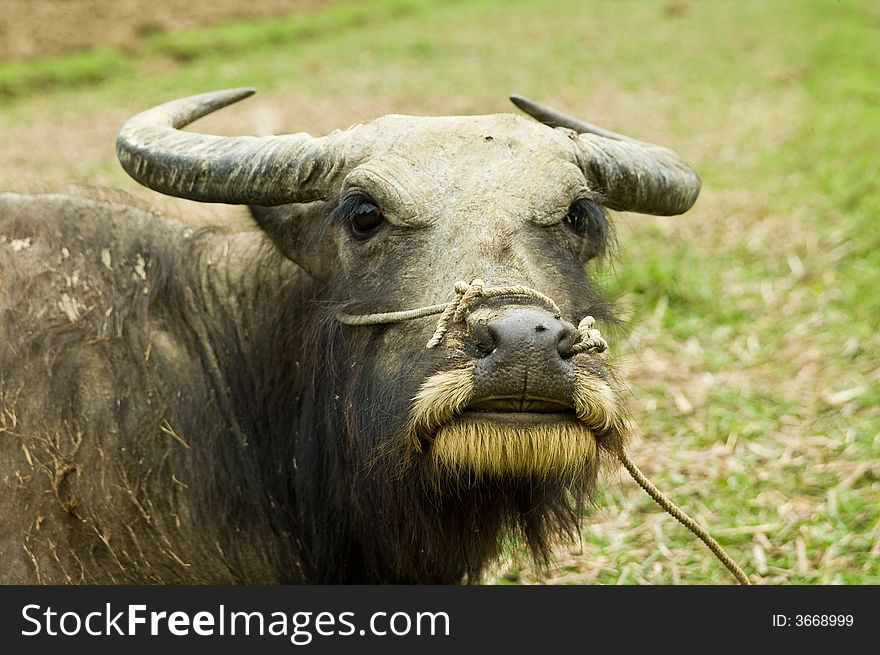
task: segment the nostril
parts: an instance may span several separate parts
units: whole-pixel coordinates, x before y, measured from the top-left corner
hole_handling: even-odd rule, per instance
[[[468,329],[468,336],[470,342],[476,349],[480,357],[484,357],[489,355],[495,350],[497,342],[497,337],[489,321],[485,318],[467,321]]]
[[[563,321],[557,344],[557,351],[562,359],[570,359],[573,355],[573,348],[579,339],[579,334],[572,324]]]
[[[540,324],[535,327],[535,331],[538,332],[543,332],[547,330],[547,327],[542,324]]]

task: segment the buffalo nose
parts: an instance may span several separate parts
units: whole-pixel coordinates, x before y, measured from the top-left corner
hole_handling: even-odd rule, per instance
[[[576,328],[548,310],[539,307],[514,305],[494,309],[486,307],[475,310],[467,319],[471,344],[476,350],[474,377],[475,396],[481,398],[512,398],[549,400],[565,405],[570,404],[574,391],[574,370],[571,351],[578,335]]]
[[[470,339],[483,356],[492,358],[499,362],[511,359],[523,362],[549,360],[568,359],[572,354],[571,350],[577,339],[578,334],[575,326],[542,308],[515,306],[492,312],[468,320],[468,331]]]

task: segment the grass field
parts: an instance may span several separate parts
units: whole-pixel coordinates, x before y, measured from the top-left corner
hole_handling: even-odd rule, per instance
[[[196,31],[152,35],[135,51],[100,50],[44,60],[0,63],[0,187],[6,190],[59,189],[72,182],[111,185],[147,198],[114,162],[114,134],[126,116],[172,97],[223,87],[252,84],[261,91],[255,98],[199,123],[197,129],[226,133],[323,132],[385,113],[451,114],[508,111],[507,95],[519,92],[613,130],[675,148],[701,172],[705,187],[694,209],[680,218],[616,215],[619,252],[597,272],[631,327],[609,339],[629,386],[634,428],[633,457],[656,484],[714,533],[757,584],[880,584],[880,229],[880,5],[870,0],[656,1],[369,0],[309,11],[284,20],[231,23]],[[486,582],[619,583],[729,583],[730,577],[694,537],[658,509],[629,479],[618,473],[611,475],[579,543],[561,546],[549,571],[537,573],[515,547]],[[222,207],[214,213],[225,220],[238,214]]]

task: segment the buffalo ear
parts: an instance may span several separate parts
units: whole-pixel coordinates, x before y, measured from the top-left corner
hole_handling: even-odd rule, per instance
[[[330,276],[336,256],[336,249],[332,239],[322,233],[322,219],[326,215],[328,203],[322,202],[313,202],[306,204],[288,204],[270,207],[254,206],[249,207],[251,214],[261,229],[267,234],[277,247],[286,257],[299,265],[311,276],[322,281],[327,280]]]

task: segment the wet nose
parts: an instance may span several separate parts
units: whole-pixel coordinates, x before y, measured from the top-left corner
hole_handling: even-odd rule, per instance
[[[484,395],[525,395],[564,399],[569,397],[572,380],[571,350],[579,334],[574,326],[546,309],[530,306],[513,306],[491,311],[478,311],[468,319],[468,337],[479,353],[476,363],[476,381],[478,390]]]
[[[516,307],[496,312],[469,322],[469,337],[485,356],[500,360],[511,358],[521,359],[533,356],[542,360],[559,358],[566,359],[571,356],[571,349],[576,340],[577,332],[573,325],[544,309],[533,307]]]

